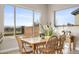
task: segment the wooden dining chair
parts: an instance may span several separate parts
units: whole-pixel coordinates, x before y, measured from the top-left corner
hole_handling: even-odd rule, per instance
[[[57,37],[51,36],[53,37],[50,37],[46,43],[46,47],[42,48],[39,49],[40,53],[48,54],[52,54],[53,53],[54,54],[56,50],[54,49],[56,49],[57,41]]]
[[[75,36],[71,36],[70,38],[71,40],[71,44],[73,44],[73,50],[75,50],[75,43],[76,45],[75,40]]]
[[[70,44],[69,45],[69,49],[71,52],[71,50],[75,50],[75,36],[71,35],[67,35],[66,38],[66,43]],[[73,46],[73,49],[71,47]],[[72,44],[73,44],[74,45],[72,45]]]
[[[33,53],[33,51],[31,47],[25,45],[27,44],[21,40],[22,39],[17,36],[16,37],[16,38],[16,39],[18,43],[19,49],[19,50],[22,54],[26,54]]]
[[[58,46],[56,47],[57,53],[63,53],[64,45],[64,43],[66,39],[66,35],[63,34],[63,36],[62,34],[58,40]]]

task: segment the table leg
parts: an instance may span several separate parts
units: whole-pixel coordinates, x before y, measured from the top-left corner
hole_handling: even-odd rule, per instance
[[[71,51],[71,42],[67,42],[69,43],[69,51]]]
[[[73,42],[73,50],[75,50],[75,42]]]
[[[35,55],[36,46],[37,45],[32,45],[33,52]]]

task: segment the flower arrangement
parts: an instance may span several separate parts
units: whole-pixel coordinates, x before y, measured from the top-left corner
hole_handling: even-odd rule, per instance
[[[43,31],[44,36],[52,36],[54,33],[54,29],[50,26],[52,25],[41,25],[41,27]]]
[[[53,30],[51,26],[50,25],[46,25],[45,32],[45,36],[52,36],[53,32]]]

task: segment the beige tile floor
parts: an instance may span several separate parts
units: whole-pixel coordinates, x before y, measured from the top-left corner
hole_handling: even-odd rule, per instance
[[[79,50],[74,50],[70,51],[70,50],[66,48],[63,50],[63,54],[79,54]],[[3,54],[20,54],[19,50],[14,50],[16,51],[11,51]]]
[[[79,50],[74,50],[70,51],[69,48],[69,47],[66,43],[64,46],[63,54],[79,54]],[[20,54],[19,49],[17,50],[6,53],[7,54]]]
[[[63,54],[79,54],[79,50],[75,50],[71,51],[66,50],[66,52],[65,50]],[[16,51],[12,51],[5,54],[20,54],[20,53],[17,49]]]

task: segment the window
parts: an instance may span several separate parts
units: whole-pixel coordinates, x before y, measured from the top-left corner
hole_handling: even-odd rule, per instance
[[[39,28],[40,16],[41,16],[40,12],[39,12],[32,10],[24,8],[18,7],[15,8],[16,13],[15,11],[14,13],[14,6],[6,5],[5,4],[4,13],[4,35],[8,35],[6,36],[11,35],[16,35],[14,34],[18,35],[23,34],[27,36],[25,37],[33,37],[33,35],[36,36],[38,36],[39,32]],[[15,16],[16,18],[13,17]],[[15,14],[16,14],[17,15],[15,15]],[[15,20],[15,21],[14,22],[14,20]]]
[[[33,35],[33,11],[31,10],[22,8],[16,7],[16,34],[20,34],[19,33],[26,35],[26,37],[32,37]]]
[[[73,8],[65,9],[63,10],[55,11],[55,26],[60,26],[69,25],[79,25],[79,24],[77,24],[77,21],[79,20],[77,20],[75,15],[72,13],[75,12],[79,7],[75,7]],[[79,11],[78,10],[78,12],[79,12]]]
[[[14,7],[9,5],[5,5],[4,12],[4,35],[13,35],[14,33]]]

